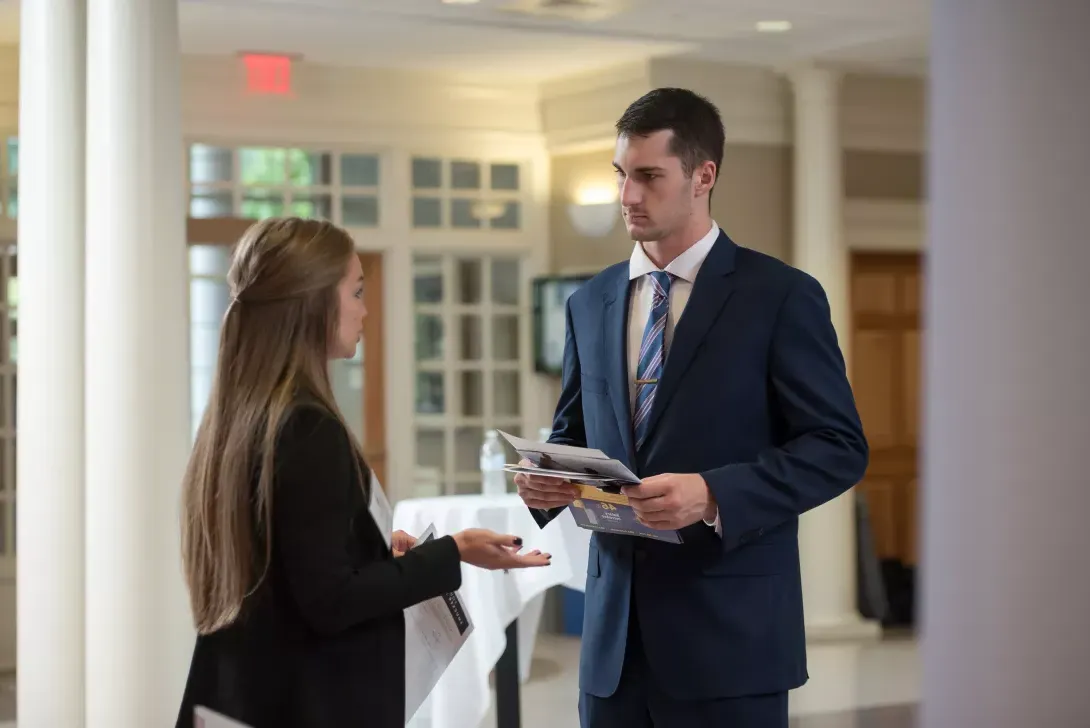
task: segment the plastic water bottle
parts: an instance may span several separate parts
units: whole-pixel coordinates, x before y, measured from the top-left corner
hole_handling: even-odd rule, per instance
[[[489,496],[505,495],[507,491],[507,478],[504,468],[506,464],[505,452],[496,430],[487,430],[480,454],[480,468],[482,475],[482,491],[484,495]]]

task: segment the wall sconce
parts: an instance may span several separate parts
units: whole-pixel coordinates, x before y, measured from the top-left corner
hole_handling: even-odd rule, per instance
[[[569,220],[577,232],[588,237],[603,237],[609,234],[615,225],[619,211],[616,188],[611,186],[587,186],[579,189],[574,202],[568,205]]]

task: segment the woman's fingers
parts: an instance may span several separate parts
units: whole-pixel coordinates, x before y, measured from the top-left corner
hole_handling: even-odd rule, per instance
[[[551,562],[551,555],[539,553],[519,554],[514,554],[508,555],[512,562],[507,568],[522,568],[548,566]]]
[[[406,532],[401,530],[396,530],[392,536],[392,549],[396,552],[395,555],[402,555],[406,552],[414,547],[416,543],[416,538]]]
[[[538,548],[524,554],[519,553],[524,546],[524,542],[522,538],[512,534],[502,534],[484,529],[477,529],[472,532],[477,544],[484,547],[484,551],[488,555],[482,560],[473,562],[485,568],[506,570],[516,568],[537,567],[550,565],[551,554],[543,554]]]
[[[503,550],[497,555],[501,562],[500,567],[504,569],[546,566],[551,563],[551,554],[543,553],[539,550],[535,550],[525,554],[518,554],[507,550]]]
[[[523,547],[523,538],[510,534],[501,534],[493,532],[488,532],[488,541],[489,545],[518,550]]]

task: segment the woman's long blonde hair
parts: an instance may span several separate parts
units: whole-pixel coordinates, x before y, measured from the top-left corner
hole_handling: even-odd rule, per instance
[[[271,553],[272,478],[277,436],[291,408],[303,400],[313,402],[344,422],[334,400],[328,375],[328,357],[339,319],[338,287],[355,247],[348,233],[328,222],[295,218],[271,218],[252,225],[237,244],[228,275],[231,300],[222,325],[215,378],[184,478],[182,540],[183,561],[197,633],[208,634],[235,622],[246,598],[263,580]],[[351,438],[362,466],[362,453],[355,439]]]

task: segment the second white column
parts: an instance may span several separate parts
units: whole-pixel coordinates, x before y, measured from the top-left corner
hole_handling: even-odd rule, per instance
[[[793,75],[795,98],[795,138],[794,265],[820,281],[829,300],[832,318],[845,358],[849,355],[848,253],[843,243],[841,149],[838,130],[838,78],[835,72],[818,68],[803,68]],[[812,638],[851,638],[877,635],[878,625],[861,620],[856,605],[856,562],[854,492],[850,492],[806,514],[800,520],[800,549],[807,634]]]
[[[179,530],[179,488],[189,447],[187,313],[183,150],[180,113],[180,67],[177,0],[90,0],[88,12],[86,406],[86,721],[88,728],[143,728],[173,724],[183,688],[192,637],[180,565]]]

